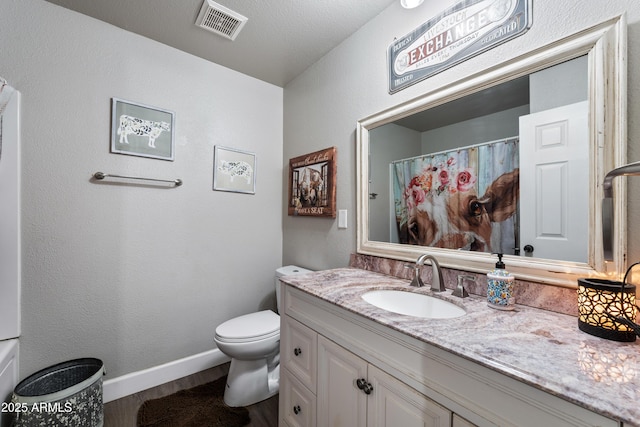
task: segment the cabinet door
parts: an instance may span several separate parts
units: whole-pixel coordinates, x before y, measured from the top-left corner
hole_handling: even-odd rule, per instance
[[[280,418],[284,421],[286,426],[295,427],[315,427],[316,423],[316,399],[314,394],[309,390],[286,368],[281,369],[280,387],[279,410]]]
[[[368,379],[374,388],[368,402],[368,427],[450,427],[452,413],[427,397],[372,365],[368,367]]]
[[[477,427],[476,425],[470,422],[456,414],[453,414],[453,418],[452,427]]]
[[[319,427],[366,427],[366,408],[368,395],[356,387],[356,380],[367,378],[367,363],[363,360],[334,343],[321,336],[318,336],[318,358],[317,419]]]
[[[310,390],[314,393],[316,392],[317,358],[317,333],[311,329],[293,319],[288,316],[282,316],[283,321],[281,327],[281,364],[285,366]]]

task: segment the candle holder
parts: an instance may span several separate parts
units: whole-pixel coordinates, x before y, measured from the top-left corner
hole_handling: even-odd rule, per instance
[[[586,279],[578,279],[578,305],[579,313],[578,324],[581,331],[606,339],[624,342],[632,342],[636,340],[636,333],[629,322],[635,322],[637,311],[635,300],[636,286],[631,284],[601,279],[584,278]]]

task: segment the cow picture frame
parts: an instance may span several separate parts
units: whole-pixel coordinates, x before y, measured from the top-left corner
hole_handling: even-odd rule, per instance
[[[175,113],[171,111],[112,97],[111,138],[111,153],[136,156],[171,161],[175,159]]]
[[[336,147],[332,147],[290,159],[289,166],[288,216],[310,216],[336,218]]]
[[[222,146],[214,146],[214,153],[213,182],[213,190],[250,194],[255,194],[256,180],[256,154],[251,152]]]

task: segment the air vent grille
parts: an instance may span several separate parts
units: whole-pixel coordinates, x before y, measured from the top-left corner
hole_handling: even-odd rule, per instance
[[[215,33],[231,40],[234,40],[248,19],[245,17],[225,7],[210,0],[205,0],[196,22],[199,27]]]

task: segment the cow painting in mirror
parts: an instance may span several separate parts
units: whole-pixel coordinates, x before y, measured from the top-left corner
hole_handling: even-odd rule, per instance
[[[393,163],[392,172],[394,184],[394,199],[399,242],[408,244],[451,249],[512,254],[518,247],[518,229],[517,213],[519,193],[518,139],[492,142],[449,152],[417,157]]]

